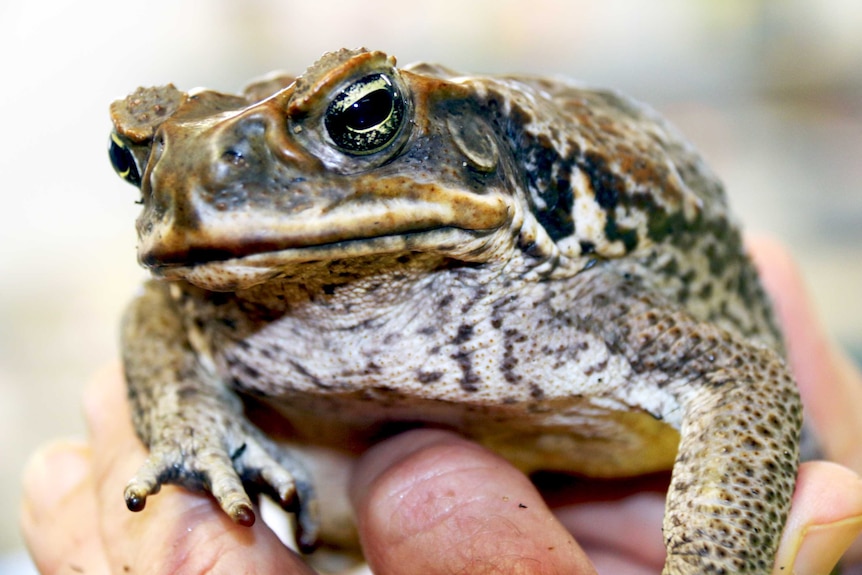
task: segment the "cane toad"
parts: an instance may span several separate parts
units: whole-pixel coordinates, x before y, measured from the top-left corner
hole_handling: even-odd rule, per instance
[[[112,105],[111,160],[119,175],[141,189],[138,258],[154,276],[132,303],[123,321],[122,348],[135,426],[151,455],[124,491],[128,507],[136,511],[166,482],[210,491],[228,515],[243,525],[254,521],[253,507],[242,482],[268,492],[286,506],[295,500],[300,544],[309,548],[319,536],[313,484],[301,461],[246,420],[241,396],[275,405],[294,440],[359,449],[385,434],[395,421],[453,428],[504,455],[525,472],[549,469],[600,477],[622,477],[673,468],[664,524],[668,573],[769,573],[786,516],[797,470],[801,409],[795,385],[783,360],[780,334],[728,209],[722,187],[694,150],[654,112],[614,92],[588,89],[557,78],[464,76],[428,63],[396,69],[395,60],[380,52],[344,50],[326,55],[297,78],[276,75],[254,83],[240,96],[205,90],[185,93],[170,85],[139,90]]]

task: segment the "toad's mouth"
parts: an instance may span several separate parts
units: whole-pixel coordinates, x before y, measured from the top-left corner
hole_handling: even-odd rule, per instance
[[[240,263],[252,267],[268,267],[272,261],[300,263],[336,259],[342,259],[402,251],[429,251],[429,247],[445,249],[452,246],[441,243],[445,237],[462,237],[467,234],[475,237],[493,230],[465,230],[449,227],[431,227],[424,229],[413,229],[390,235],[373,234],[367,237],[352,237],[325,242],[305,243],[303,238],[287,238],[282,241],[250,238],[233,246],[205,247],[190,247],[182,251],[160,254],[149,252],[141,256],[140,260],[143,265],[161,275],[170,274],[172,270],[198,267],[222,263]],[[441,239],[430,243],[430,237]]]
[[[440,228],[414,233],[343,241],[329,244],[265,251],[240,257],[202,261],[191,264],[149,266],[154,275],[169,280],[183,280],[210,291],[233,291],[245,289],[278,278],[284,279],[305,277],[310,265],[328,262],[354,260],[370,272],[395,260],[387,259],[387,255],[414,253],[432,253],[467,262],[484,261],[491,232],[479,232],[449,228]],[[463,254],[454,254],[446,248],[452,247],[452,242],[456,242],[462,249]],[[358,273],[359,268],[354,268],[352,274]]]
[[[234,273],[256,276],[255,284],[270,277],[289,274],[290,266],[307,262],[361,257],[402,252],[432,252],[475,261],[489,237],[509,224],[513,215],[508,203],[498,194],[479,195],[455,189],[443,189],[435,186],[434,201],[397,197],[382,198],[356,197],[327,206],[309,206],[296,213],[287,215],[259,210],[220,211],[206,204],[197,206],[191,218],[189,208],[169,210],[159,219],[148,218],[146,211],[139,222],[139,261],[156,275],[174,279],[190,279],[195,276],[219,274],[225,277]]]

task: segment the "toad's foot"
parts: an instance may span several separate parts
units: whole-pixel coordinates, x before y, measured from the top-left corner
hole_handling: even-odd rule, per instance
[[[268,494],[285,509],[295,513],[297,528],[297,544],[301,551],[311,551],[317,542],[319,528],[314,490],[307,472],[299,462],[261,434],[245,421],[229,425],[221,437],[196,433],[193,426],[180,426],[165,430],[151,442],[149,457],[125,489],[124,496],[128,509],[140,512],[145,506],[147,496],[158,492],[162,484],[177,484],[191,489],[209,491],[227,515],[238,524],[250,526],[256,521],[252,502],[244,487],[243,482],[257,492]]]

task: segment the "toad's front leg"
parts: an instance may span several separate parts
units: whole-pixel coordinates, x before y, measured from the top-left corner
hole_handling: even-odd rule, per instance
[[[796,386],[779,353],[708,323],[701,322],[649,292],[648,287],[634,279],[596,273],[586,286],[591,304],[580,313],[584,328],[601,335],[613,352],[623,355],[636,374],[672,395],[676,399],[661,416],[667,421],[680,421],[681,439],[668,494],[663,530],[668,554],[663,575],[737,574],[768,575],[772,570],[775,554],[789,508],[798,466],[801,408]]]
[[[301,464],[265,436],[246,419],[240,400],[217,376],[210,360],[195,353],[190,345],[182,320],[168,292],[167,284],[153,281],[146,284],[143,293],[133,301],[124,319],[122,334],[123,357],[134,423],[137,433],[150,450],[149,457],[125,489],[126,504],[132,510],[143,510],[147,497],[158,492],[161,485],[169,483],[211,492],[223,510],[236,522],[249,526],[256,520],[252,503],[243,486],[245,482],[272,496],[284,507],[296,511],[299,547],[310,548],[316,542],[318,529],[313,489],[308,474]]]

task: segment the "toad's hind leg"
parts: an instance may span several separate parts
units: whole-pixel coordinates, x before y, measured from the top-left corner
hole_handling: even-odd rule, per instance
[[[796,386],[782,358],[773,350],[748,341],[710,323],[701,322],[652,293],[638,280],[606,272],[594,274],[583,286],[586,292],[578,296],[591,301],[577,312],[582,328],[603,337],[611,351],[623,355],[637,375],[653,382],[675,398],[676,407],[682,410],[679,449],[668,494],[663,530],[668,553],[664,575],[727,574],[768,575],[772,570],[777,546],[786,520],[798,467],[801,406]],[[668,421],[680,418],[676,413],[659,414]]]
[[[235,521],[249,526],[256,520],[253,505],[244,487],[244,483],[273,497],[280,505],[296,513],[299,548],[309,549],[315,544],[318,533],[314,493],[308,473],[300,462],[265,436],[246,419],[239,398],[202,364],[189,346],[182,324],[163,285],[152,281],[130,307],[123,323],[123,350],[129,397],[136,431],[150,450],[149,457],[125,489],[126,506],[135,511],[143,509],[148,496],[158,492],[161,485],[169,483],[211,492],[223,510]]]

